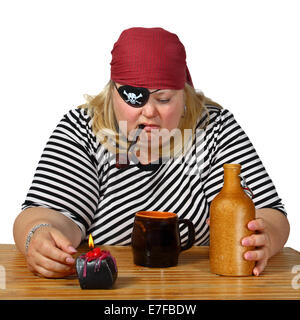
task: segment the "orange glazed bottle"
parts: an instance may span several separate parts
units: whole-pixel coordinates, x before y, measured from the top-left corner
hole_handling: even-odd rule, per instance
[[[241,185],[240,176],[241,164],[224,164],[224,185],[219,194],[212,200],[210,208],[210,246],[209,250],[210,268],[211,272],[216,274],[230,276],[246,276],[251,275],[255,264],[254,261],[245,260],[243,256],[246,251],[252,250],[255,248],[242,246],[241,242],[244,237],[249,236],[254,233],[247,228],[248,222],[255,219],[255,207],[250,197],[246,195]]]

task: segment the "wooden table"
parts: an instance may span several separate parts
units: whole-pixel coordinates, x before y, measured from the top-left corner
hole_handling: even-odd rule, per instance
[[[262,275],[258,277],[253,276],[247,277],[226,277],[213,274],[209,272],[208,247],[194,247],[180,254],[178,266],[167,268],[148,268],[134,265],[132,256],[131,247],[111,246],[103,246],[102,249],[109,250],[116,259],[118,267],[118,278],[113,288],[108,290],[81,290],[76,276],[65,279],[51,279],[39,278],[28,271],[24,257],[18,251],[13,244],[0,244],[0,299],[103,299],[107,300],[172,299],[187,300],[210,299],[226,300],[255,299],[300,299],[300,253],[290,248],[285,247],[275,256],[270,259],[268,265]],[[78,253],[87,252],[87,247],[80,247]],[[293,268],[295,273],[291,272]]]

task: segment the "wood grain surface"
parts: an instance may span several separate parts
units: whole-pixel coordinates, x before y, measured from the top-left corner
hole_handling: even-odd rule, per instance
[[[285,247],[276,255],[270,259],[267,267],[261,276],[233,277],[220,276],[210,273],[209,264],[208,247],[194,247],[180,254],[178,266],[167,268],[149,268],[134,265],[132,256],[131,247],[111,246],[101,246],[101,249],[109,250],[116,259],[118,267],[118,278],[112,289],[92,290],[81,290],[76,275],[63,279],[48,279],[37,277],[27,269],[25,260],[13,244],[0,244],[0,299],[104,299],[108,300],[115,299],[135,300],[146,299],[178,299],[182,300],[215,299],[221,300],[234,299],[300,299],[300,253],[290,248]],[[87,246],[81,246],[77,255],[88,251]],[[292,270],[295,265],[299,265],[298,272],[293,274]]]

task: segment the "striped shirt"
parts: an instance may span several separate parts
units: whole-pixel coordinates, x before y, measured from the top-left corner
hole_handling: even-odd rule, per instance
[[[115,158],[97,139],[92,130],[92,118],[87,109],[72,109],[63,117],[50,137],[39,162],[30,188],[21,210],[31,207],[46,207],[60,212],[74,221],[79,227],[82,233],[82,241],[91,233],[96,244],[119,245],[130,245],[131,235],[135,213],[144,210],[176,212],[179,218],[191,219],[195,227],[196,237],[195,245],[209,245],[209,228],[206,223],[209,213],[210,203],[223,186],[223,163],[238,163],[242,165],[241,176],[253,193],[253,201],[256,208],[274,208],[286,215],[285,209],[268,174],[248,137],[236,121],[231,112],[208,105],[209,121],[204,130],[197,130],[193,144],[182,159],[172,158],[161,164],[135,164],[122,169],[117,168]],[[187,239],[187,230],[183,228],[180,231],[183,244]],[[207,119],[207,114],[202,115],[197,128]]]

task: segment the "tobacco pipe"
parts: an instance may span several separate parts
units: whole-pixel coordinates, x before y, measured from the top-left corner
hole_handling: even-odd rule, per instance
[[[125,168],[129,166],[129,159],[128,155],[131,153],[133,153],[135,146],[141,133],[145,126],[144,124],[140,124],[137,129],[132,141],[131,142],[128,147],[126,155],[120,155],[118,152],[116,155],[116,168],[121,169]],[[122,158],[122,163],[120,163],[120,158]],[[125,158],[126,156],[126,160]],[[125,160],[127,161],[124,161]]]

